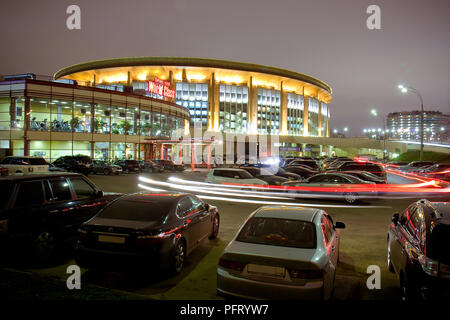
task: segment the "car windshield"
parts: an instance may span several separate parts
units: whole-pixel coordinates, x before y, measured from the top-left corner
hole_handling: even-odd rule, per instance
[[[47,161],[43,158],[30,158],[29,161],[31,165],[48,165]]]
[[[97,217],[112,219],[140,221],[162,221],[172,209],[174,205],[174,201],[163,201],[160,198],[156,199],[120,199],[112,203],[99,213]]]
[[[305,221],[271,218],[256,218],[254,217],[249,220],[242,229],[236,240],[243,242],[268,245],[287,247],[304,248],[311,249],[316,248],[316,236],[315,227],[313,223]]]
[[[242,179],[250,179],[254,178],[250,173],[244,170],[240,171],[238,171],[234,172],[234,174],[239,176]]]

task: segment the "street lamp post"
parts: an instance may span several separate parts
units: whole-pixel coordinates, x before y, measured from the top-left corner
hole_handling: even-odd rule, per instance
[[[386,131],[385,118],[384,116],[380,114],[381,119],[382,117],[383,127],[383,160],[386,160]],[[376,117],[378,117],[379,114],[378,113],[375,109],[372,109],[370,113]]]
[[[421,95],[419,91],[416,89],[412,87],[403,85],[399,85],[398,88],[400,89],[402,93],[406,93],[410,91],[414,92],[419,98],[421,103],[420,122],[420,161],[423,161],[423,151],[424,143],[423,145],[424,135],[424,115],[423,100]]]

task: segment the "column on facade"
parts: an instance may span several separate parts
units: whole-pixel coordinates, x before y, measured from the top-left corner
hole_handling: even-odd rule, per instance
[[[283,81],[281,81],[280,88],[281,105],[280,124],[280,134],[285,136],[288,132],[288,127],[287,120],[288,122],[287,103],[287,94],[288,93],[283,90]]]
[[[257,87],[253,87],[253,79],[254,78],[250,77],[249,82],[249,116],[250,132],[251,134],[255,134],[259,131],[257,131],[258,126],[257,119],[257,108],[258,96]]]
[[[323,136],[322,131],[322,120],[321,116],[322,106],[322,102],[321,102],[319,94],[317,94],[318,108],[318,137],[322,137]]]
[[[216,102],[216,96],[218,96],[218,92],[216,92],[216,87],[218,87],[215,80],[215,74],[216,73],[212,72],[210,77],[210,81],[208,91],[209,91],[208,100],[208,130],[211,131],[218,131],[218,120],[216,126],[216,119],[218,119],[218,98]],[[217,105],[217,110],[216,108]]]
[[[25,108],[24,127],[24,154],[25,156],[29,156],[30,146],[30,140],[27,139],[27,133],[29,129],[30,119],[31,108],[30,107],[30,99],[29,97],[25,97]]]
[[[308,124],[309,118],[308,110],[309,108],[309,97],[305,95],[305,92],[303,87],[304,106],[303,119],[303,136],[309,136],[309,122]]]
[[[327,108],[326,113],[327,111],[326,120],[326,137],[330,137],[329,122],[329,103],[327,103]]]
[[[170,82],[170,89],[174,90],[174,92],[176,92],[176,86],[172,70],[169,70],[169,77],[168,81]],[[174,97],[168,100],[174,103],[176,102],[176,93],[174,96]]]

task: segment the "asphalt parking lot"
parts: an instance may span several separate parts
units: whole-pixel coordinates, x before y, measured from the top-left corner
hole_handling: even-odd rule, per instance
[[[400,200],[377,200],[360,204],[356,207],[348,206],[341,202],[312,200],[308,200],[302,202],[315,206],[321,207],[331,214],[334,220],[344,222],[346,227],[341,234],[340,257],[335,286],[334,299],[339,300],[382,299],[397,300],[401,298],[397,278],[386,269],[386,236],[392,214],[405,208],[414,199]],[[82,282],[110,289],[117,289],[155,299],[222,299],[216,295],[216,268],[220,254],[249,214],[260,205],[212,200],[207,202],[218,207],[221,217],[221,225],[218,239],[205,241],[187,259],[185,268],[179,276],[171,277],[152,271],[138,274],[114,273],[95,273],[84,270]],[[138,174],[124,174],[117,176],[89,175],[89,177],[98,187],[106,192],[115,192],[128,193],[140,191]],[[76,264],[69,254],[58,265],[42,268],[25,269],[25,271],[40,275],[56,277],[63,280],[67,277],[66,272],[67,265]],[[154,180],[164,181],[171,176],[200,181],[204,178],[206,171],[200,170],[195,172],[171,173],[144,173],[141,175]],[[378,265],[381,270],[381,290],[368,290],[365,283],[368,276],[365,271],[369,265]],[[390,182],[406,183],[398,177],[389,177]]]

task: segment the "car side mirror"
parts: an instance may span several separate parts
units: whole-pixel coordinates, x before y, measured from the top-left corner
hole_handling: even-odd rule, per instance
[[[395,226],[399,225],[398,224],[399,218],[399,213],[394,213],[392,217],[392,221]]]
[[[98,192],[97,190],[96,197],[99,198],[103,198],[104,196],[104,192],[99,190]]]
[[[346,227],[345,223],[341,222],[336,222],[335,226],[333,227],[336,229],[345,229]]]
[[[203,206],[206,211],[209,211],[210,209],[210,205],[206,203],[205,202]]]

